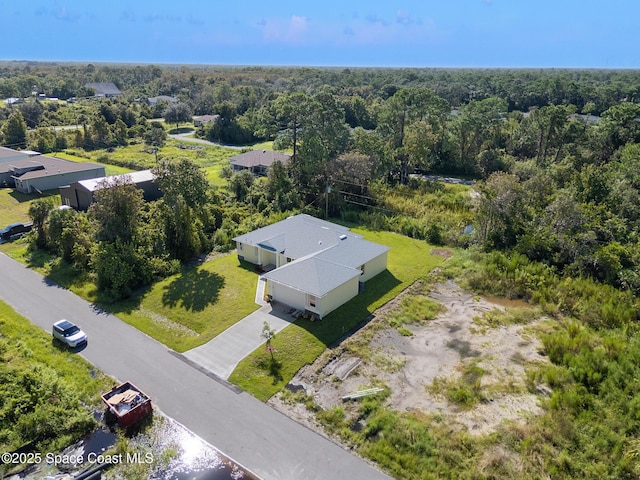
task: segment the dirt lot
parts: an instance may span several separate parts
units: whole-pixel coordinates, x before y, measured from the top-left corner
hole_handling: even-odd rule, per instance
[[[326,353],[313,364],[302,369],[289,384],[306,390],[323,409],[345,404],[342,397],[382,384],[390,388],[391,394],[386,404],[389,408],[406,411],[414,410],[446,416],[450,422],[475,434],[491,433],[504,420],[518,420],[540,412],[536,395],[529,393],[525,387],[525,366],[548,360],[540,354],[541,345],[531,330],[539,320],[523,325],[492,326],[481,320],[486,312],[505,309],[504,302],[496,303],[464,291],[453,282],[435,284],[427,295],[445,306],[444,312],[424,326],[405,325],[414,335],[403,337],[395,327],[380,328],[385,316],[400,304],[400,297],[376,312],[376,318],[356,335],[367,335],[366,329],[375,329],[368,346],[370,353],[366,361],[350,353],[342,346]],[[465,368],[481,372],[475,384],[480,400],[466,407],[448,401],[445,394],[446,386],[459,383]],[[289,405],[276,396],[269,402],[275,407],[307,426],[319,430],[311,414],[301,405]],[[422,289],[412,288],[402,295],[410,295]]]

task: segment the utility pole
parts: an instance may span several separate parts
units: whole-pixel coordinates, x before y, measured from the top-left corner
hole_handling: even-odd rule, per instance
[[[331,193],[331,187],[327,184],[326,188],[325,199],[325,218],[328,219],[328,203],[329,193]]]

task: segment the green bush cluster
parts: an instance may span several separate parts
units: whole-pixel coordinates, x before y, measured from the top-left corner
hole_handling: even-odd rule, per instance
[[[568,277],[562,278],[554,272],[553,268],[538,262],[532,262],[525,255],[515,252],[503,252],[493,251],[484,258],[481,268],[469,271],[465,278],[471,288],[479,292],[496,294],[510,298],[521,298],[541,305],[546,313],[560,313],[574,317],[583,322],[597,328],[610,328],[625,325],[638,319],[639,314],[637,301],[631,292],[619,290],[609,285],[601,284],[590,278],[576,278]]]

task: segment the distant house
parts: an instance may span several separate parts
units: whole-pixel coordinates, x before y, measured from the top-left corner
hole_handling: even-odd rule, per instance
[[[348,228],[306,215],[300,214],[235,238],[239,259],[255,264],[265,272],[260,279],[266,282],[265,292],[272,301],[280,302],[308,315],[322,318],[364,290],[364,283],[387,269],[388,247],[365,240],[359,235],[350,232]]]
[[[154,200],[159,198],[163,195],[154,181],[155,177],[150,170],[144,170],[125,174],[81,180],[68,185],[60,186],[61,204],[69,206],[77,210],[87,210],[94,200],[94,193],[101,188],[119,178],[126,177],[138,188],[143,191],[144,199],[148,201]]]
[[[10,97],[3,100],[4,103],[9,106],[19,104],[24,103],[24,100],[21,98],[14,97]]]
[[[90,163],[75,162],[48,156],[39,155],[32,157],[27,157],[15,161],[0,163],[0,184],[6,183],[22,193],[40,192],[59,188],[60,186],[69,184],[76,181],[105,175],[105,167],[101,165]]]
[[[178,99],[174,97],[165,95],[159,95],[161,96],[149,97],[148,99],[149,105],[153,107],[154,106],[158,103],[160,102],[173,103],[177,103]]]
[[[290,159],[290,155],[268,150],[253,150],[248,152],[233,156],[230,160],[232,170],[237,172],[244,170],[248,170],[255,175],[266,175],[270,166],[275,162],[279,161],[283,164],[287,164]]]
[[[194,126],[198,127],[199,126],[204,126],[205,124],[212,123],[216,122],[219,118],[219,115],[203,115],[199,116],[193,116],[193,120]]]
[[[100,83],[87,83],[84,85],[86,88],[90,88],[94,90],[96,97],[102,97],[109,98],[117,96],[121,94],[121,91],[116,87],[114,83],[110,82],[102,82]]]

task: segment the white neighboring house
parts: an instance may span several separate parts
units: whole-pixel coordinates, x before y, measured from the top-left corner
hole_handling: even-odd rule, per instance
[[[386,269],[388,247],[365,240],[359,235],[350,232],[348,228],[304,214],[300,214],[235,238],[239,259],[258,265],[264,273],[261,278],[267,282],[265,291],[272,301],[281,302],[309,315],[322,318],[351,299],[364,289],[364,283]]]

